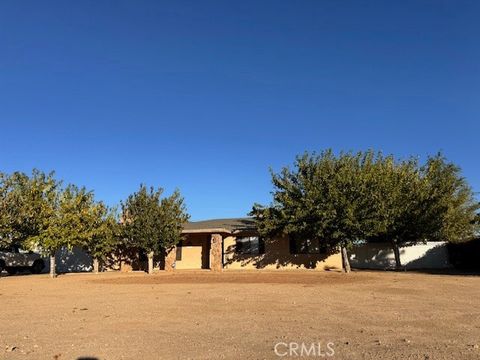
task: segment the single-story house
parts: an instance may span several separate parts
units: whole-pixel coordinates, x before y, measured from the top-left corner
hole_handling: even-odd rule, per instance
[[[253,218],[235,218],[231,219],[220,219],[192,222],[186,224],[183,231],[184,239],[165,257],[165,270],[184,269],[209,269],[217,271],[224,269],[306,269],[325,270],[342,268],[342,260],[340,252],[332,253],[321,247],[318,241],[285,237],[280,237],[273,239],[264,239],[258,235]]]
[[[183,231],[184,239],[165,256],[157,256],[156,269],[164,269],[168,271],[187,269],[208,269],[216,271],[226,270],[283,269],[308,269],[319,270],[342,269],[342,258],[339,251],[329,252],[316,240],[297,238],[282,236],[272,239],[263,239],[258,233],[253,218],[233,218],[229,219],[219,219],[191,222],[185,224]],[[408,269],[438,269],[451,267],[446,242],[429,242],[400,248],[401,264]],[[351,268],[368,269],[388,269],[396,267],[390,243],[363,243],[348,250]],[[75,248],[72,253],[62,248],[57,254],[57,272],[69,272],[92,271],[92,258],[81,249]],[[138,255],[126,261],[114,261],[107,266],[107,270],[119,270],[126,271],[146,269],[146,259]],[[44,271],[48,271],[48,259],[44,259],[47,265]]]

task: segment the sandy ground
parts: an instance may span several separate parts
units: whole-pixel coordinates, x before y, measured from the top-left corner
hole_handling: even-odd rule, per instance
[[[275,355],[275,343],[279,355],[288,352],[289,343],[316,344],[315,353],[311,357],[341,359],[480,359],[480,276],[437,275],[413,273],[359,272],[350,274],[301,272],[228,272],[217,274],[206,272],[181,272],[148,276],[142,273],[71,274],[49,279],[46,275],[4,276],[0,280],[0,359],[74,359],[87,357],[102,359],[218,359],[264,359],[289,358]],[[326,357],[331,354],[326,345],[333,342],[334,357]]]

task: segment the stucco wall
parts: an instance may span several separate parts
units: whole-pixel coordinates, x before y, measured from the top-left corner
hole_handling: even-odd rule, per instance
[[[176,260],[176,269],[202,269],[202,246],[181,246],[181,260]],[[177,248],[177,253],[179,252],[179,248]]]
[[[322,254],[290,254],[288,238],[279,238],[265,241],[265,254],[253,256],[251,255],[240,255],[235,253],[235,236],[229,236],[224,239],[223,245],[224,255],[224,269],[280,269],[284,270],[303,269],[325,270],[332,269],[342,269],[341,253],[337,253],[328,255]]]
[[[409,269],[438,269],[451,267],[449,260],[448,251],[446,242],[428,242],[425,244],[420,244],[412,246],[400,248],[400,258],[402,265]],[[393,251],[389,243],[370,243],[355,247],[350,251],[349,256],[351,266],[355,268],[374,269],[387,269],[395,267],[395,261]]]
[[[177,252],[181,251],[181,260],[175,260],[175,269],[209,269],[209,264],[210,234],[191,234],[186,237],[183,242],[183,246],[177,248]]]

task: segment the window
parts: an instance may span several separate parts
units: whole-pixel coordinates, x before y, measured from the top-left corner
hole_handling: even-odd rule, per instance
[[[302,238],[290,237],[290,254],[324,254],[327,252],[327,248],[323,244],[321,245],[318,239],[308,239]]]
[[[183,241],[181,241],[177,244],[176,249],[176,261],[181,261],[182,259],[182,253]]]
[[[265,244],[263,239],[257,236],[252,236],[248,237],[237,237],[236,241],[236,245],[235,249],[237,254],[250,255],[257,255],[265,253]]]

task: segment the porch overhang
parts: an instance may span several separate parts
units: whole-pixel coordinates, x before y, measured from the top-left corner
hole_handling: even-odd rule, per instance
[[[233,218],[231,219],[217,219],[201,221],[191,222],[186,223],[182,232],[182,234],[194,234],[198,233],[219,234],[226,234],[230,235],[245,232],[255,232],[257,231],[254,219],[252,218]]]
[[[191,229],[185,230],[187,229],[182,230],[182,234],[188,234],[207,233],[211,234],[215,233],[218,233],[233,234],[234,232],[224,228],[203,228],[198,229]]]

